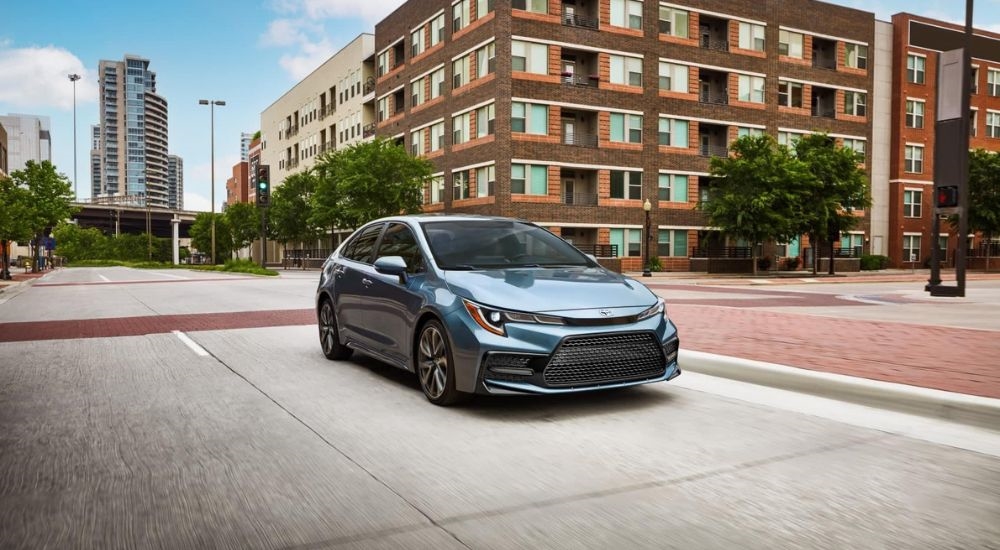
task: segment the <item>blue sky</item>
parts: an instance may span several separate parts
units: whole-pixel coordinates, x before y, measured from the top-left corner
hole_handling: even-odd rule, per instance
[[[259,113],[299,80],[362,32],[373,32],[374,23],[402,4],[403,0],[151,0],[147,1],[11,0],[0,11],[0,114],[21,113],[47,116],[51,118],[54,162],[60,171],[73,178],[73,87],[67,76],[70,72],[84,76],[77,84],[77,165],[80,197],[89,197],[89,127],[98,122],[96,73],[99,59],[121,60],[127,52],[150,59],[150,69],[157,73],[157,90],[169,103],[169,151],[185,159],[185,208],[208,211],[210,203],[210,115],[208,107],[198,105],[198,99],[223,99],[228,105],[215,108],[215,172],[217,205],[224,199],[224,183],[239,155],[239,133],[259,129]],[[964,2],[957,0],[832,0],[836,4],[872,11],[886,21],[893,13],[904,11],[952,21],[964,21]],[[975,26],[1000,32],[1000,0],[975,1]]]

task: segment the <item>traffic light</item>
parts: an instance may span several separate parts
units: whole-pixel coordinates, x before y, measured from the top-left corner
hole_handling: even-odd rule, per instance
[[[959,204],[959,195],[957,186],[942,186],[936,188],[936,206],[939,208],[946,208],[957,207]]]
[[[269,165],[260,165],[257,170],[256,187],[256,203],[258,207],[268,207],[270,202],[270,190]]]

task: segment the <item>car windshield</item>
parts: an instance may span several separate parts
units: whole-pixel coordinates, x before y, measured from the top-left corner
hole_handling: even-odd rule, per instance
[[[449,220],[421,224],[436,263],[443,269],[486,269],[528,267],[584,267],[594,265],[586,256],[570,244],[538,226],[513,220]]]

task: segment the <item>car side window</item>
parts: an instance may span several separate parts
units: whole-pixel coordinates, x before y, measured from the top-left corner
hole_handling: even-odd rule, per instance
[[[384,234],[375,259],[387,256],[401,256],[406,263],[408,273],[413,274],[425,272],[425,265],[419,245],[409,227],[404,224],[394,223],[389,226]]]
[[[343,256],[348,259],[359,262],[366,263],[372,263],[372,253],[376,242],[384,224],[377,224],[363,230],[363,231],[345,246]]]

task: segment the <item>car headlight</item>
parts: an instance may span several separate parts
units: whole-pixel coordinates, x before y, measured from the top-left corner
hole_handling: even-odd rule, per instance
[[[486,330],[497,335],[506,336],[505,323],[524,323],[558,325],[566,324],[563,319],[553,316],[502,310],[485,306],[463,299],[463,304],[475,322]]]
[[[637,317],[637,321],[641,321],[660,315],[667,317],[667,312],[664,299],[659,298],[656,304],[640,313]]]

